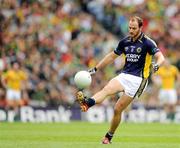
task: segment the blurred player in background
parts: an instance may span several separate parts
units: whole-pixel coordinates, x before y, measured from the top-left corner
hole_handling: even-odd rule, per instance
[[[20,64],[17,62],[13,62],[12,64],[12,68],[8,69],[2,76],[2,83],[3,85],[6,89],[7,108],[8,109],[14,109],[16,112],[18,108],[21,105],[22,101],[22,91],[25,84],[26,79],[27,81],[27,76],[25,72],[24,71],[20,69]]]
[[[129,21],[129,35],[120,41],[116,49],[108,54],[97,64],[95,68],[89,70],[90,74],[94,74],[96,71],[101,69],[107,65],[113,62],[116,58],[122,54],[126,55],[125,56],[125,64],[122,73],[110,80],[108,84],[101,90],[91,97],[87,99],[81,90],[77,94],[77,99],[83,112],[86,111],[91,107],[96,104],[100,104],[106,97],[112,95],[116,93],[123,92],[123,94],[116,103],[114,109],[114,115],[112,119],[111,125],[108,131],[102,141],[103,144],[110,144],[113,136],[121,120],[121,115],[123,111],[134,99],[139,97],[147,86],[148,78],[150,74],[151,64],[153,55],[155,56],[156,62],[153,66],[154,72],[158,70],[158,69],[162,64],[164,60],[164,57],[153,40],[146,36],[142,31],[143,22],[141,18],[137,16],[132,16]]]
[[[177,95],[176,88],[178,82],[180,82],[179,76],[179,72],[177,68],[173,65],[171,64],[169,60],[165,60],[164,65],[157,71],[156,75],[153,76],[153,80],[155,83],[156,84],[160,86],[159,96],[158,97],[160,102],[160,106],[163,107],[167,114],[167,118],[173,120],[174,118],[175,113],[175,109],[178,97],[177,99]]]

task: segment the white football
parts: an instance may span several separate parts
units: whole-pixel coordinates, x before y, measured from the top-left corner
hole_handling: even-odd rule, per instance
[[[92,81],[92,79],[90,73],[87,71],[80,71],[76,73],[74,79],[74,81],[77,87],[81,89],[87,88],[89,85],[90,87],[90,85]]]

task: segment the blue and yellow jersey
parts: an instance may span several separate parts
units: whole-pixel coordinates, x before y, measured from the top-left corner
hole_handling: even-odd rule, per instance
[[[144,78],[148,78],[150,74],[152,60],[152,56],[159,51],[160,51],[157,47],[156,43],[151,39],[143,33],[142,32],[140,36],[137,40],[133,42],[131,38],[128,36],[121,40],[120,41],[117,47],[114,51],[115,54],[119,55],[124,54],[125,56],[125,64],[123,69],[122,72],[130,74]]]

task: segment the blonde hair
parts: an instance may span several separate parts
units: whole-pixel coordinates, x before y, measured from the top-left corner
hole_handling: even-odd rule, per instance
[[[137,21],[138,22],[138,26],[141,27],[143,26],[143,19],[138,16],[132,16],[130,19],[130,21]]]

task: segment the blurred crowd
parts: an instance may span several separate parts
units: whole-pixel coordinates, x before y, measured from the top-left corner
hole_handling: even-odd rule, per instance
[[[21,105],[45,106],[54,107],[53,106],[74,104],[75,96],[77,89],[74,83],[73,78],[75,73],[80,70],[86,70],[93,67],[103,56],[116,47],[119,40],[127,34],[128,28],[128,18],[132,15],[138,15],[144,19],[144,32],[155,40],[163,53],[176,67],[180,69],[180,24],[180,4],[178,0],[156,0],[158,1],[150,0],[90,0],[92,1],[84,0],[0,0],[0,69],[1,77],[10,70],[15,62],[19,64],[19,69],[24,72],[25,78],[21,83],[22,99]],[[99,71],[93,78],[93,82],[90,88],[86,90],[87,95],[93,94],[103,87],[105,83],[119,71],[122,60],[121,58],[115,62],[115,66],[107,66],[103,71]],[[0,88],[0,106],[3,107],[7,106],[6,95],[6,89],[8,89],[3,82]],[[148,102],[155,105],[157,104],[157,95],[150,96],[148,91],[144,97],[146,98],[145,105]],[[157,94],[157,89],[154,89],[153,83],[151,83],[148,90],[152,93]],[[112,99],[116,99],[115,95]]]

